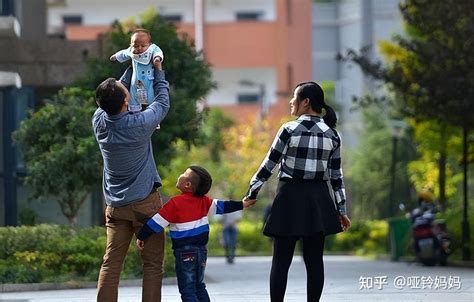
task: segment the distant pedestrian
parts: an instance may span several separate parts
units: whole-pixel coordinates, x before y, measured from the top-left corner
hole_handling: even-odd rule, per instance
[[[208,214],[223,214],[238,211],[253,205],[256,200],[232,201],[225,201],[217,199],[212,199],[207,196],[212,184],[212,177],[204,168],[197,166],[190,166],[177,180],[176,186],[182,194],[172,197],[142,228],[137,236],[137,245],[140,250],[147,249],[149,238],[152,234],[163,233],[165,227],[170,226],[170,232],[175,258],[175,265],[178,282],[178,286],[182,301],[210,301],[204,280],[204,274],[207,258],[207,246],[209,234]]]
[[[237,243],[238,231],[237,224],[240,220],[242,216],[242,212],[232,212],[234,213],[225,214],[221,217],[219,221],[223,227],[222,233],[223,237],[223,242],[225,250],[226,259],[227,263],[232,264],[234,263],[235,256]]]
[[[346,199],[341,166],[341,137],[335,129],[337,119],[334,110],[324,102],[324,93],[320,86],[313,82],[305,82],[297,85],[290,103],[291,114],[298,117],[296,120],[285,123],[279,130],[270,149],[260,167],[251,180],[247,198],[255,199],[261,187],[270,177],[275,167],[279,165],[279,182],[276,195],[262,233],[273,238],[273,257],[270,278],[270,294],[272,302],[283,301],[287,284],[288,271],[292,261],[296,242],[302,240],[304,261],[307,273],[307,301],[319,301],[324,285],[323,249],[326,235],[337,233],[349,228],[351,223],[346,213],[345,204]],[[335,202],[331,197],[328,186],[329,179],[335,196]],[[327,114],[322,118],[323,108]]]

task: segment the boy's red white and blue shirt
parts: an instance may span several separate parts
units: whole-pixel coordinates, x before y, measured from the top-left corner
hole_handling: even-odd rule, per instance
[[[195,196],[190,193],[183,193],[172,198],[152,217],[146,223],[137,234],[137,239],[144,240],[154,233],[159,233],[169,226],[169,234],[171,238],[174,249],[188,245],[207,245],[209,236],[209,224],[208,215],[218,215],[237,211],[243,209],[243,205],[241,201],[228,201],[217,199],[212,199],[207,196]]]

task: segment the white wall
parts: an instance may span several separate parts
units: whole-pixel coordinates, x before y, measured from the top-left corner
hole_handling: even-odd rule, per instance
[[[259,88],[241,85],[240,81],[245,80],[260,84],[260,83],[264,84],[266,91],[266,100],[271,104],[275,103],[276,99],[277,81],[277,77],[275,69],[271,68],[233,68],[225,69],[213,68],[213,80],[217,82],[218,87],[207,97],[207,104],[211,106],[214,105],[228,105],[237,104],[237,98],[238,94],[252,93],[259,94]]]
[[[234,21],[236,12],[262,12],[261,20],[268,21],[273,21],[276,19],[275,4],[275,0],[257,0],[259,1],[251,0],[205,0],[206,4],[206,18],[207,22],[225,22]]]
[[[106,25],[117,19],[122,20],[131,17],[138,17],[142,12],[151,7],[157,9],[160,14],[167,15],[181,14],[183,22],[193,22],[194,18],[194,0],[98,0],[66,0],[66,6],[51,6],[48,10],[48,24],[49,32],[52,32],[63,25],[62,17],[65,15],[83,15],[83,25]],[[235,21],[235,13],[240,11],[245,12],[262,12],[262,20],[270,21],[276,19],[275,4],[275,0],[205,0],[206,6],[205,12],[207,22],[230,22]]]

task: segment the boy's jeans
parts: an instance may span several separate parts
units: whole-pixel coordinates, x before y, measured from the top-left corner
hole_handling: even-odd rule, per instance
[[[210,299],[204,281],[204,275],[207,257],[207,248],[204,246],[192,246],[190,245],[174,249],[175,265],[179,291],[183,302],[208,302]]]
[[[138,232],[145,222],[161,208],[161,199],[158,192],[153,192],[148,197],[141,201],[135,202],[129,205],[115,208],[107,206],[106,210],[107,246],[99,276],[98,285],[97,302],[113,302],[117,301],[118,295],[118,285],[123,263],[132,239]],[[163,274],[164,246],[164,231],[158,234],[154,234],[147,239],[144,250],[141,253],[144,274],[143,279],[142,298],[142,302],[161,301],[161,290]]]

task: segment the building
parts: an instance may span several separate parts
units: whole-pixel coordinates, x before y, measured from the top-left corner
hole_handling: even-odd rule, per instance
[[[341,62],[335,59],[338,53],[344,53],[348,49],[360,50],[362,47],[369,46],[371,50],[370,55],[373,60],[382,59],[376,45],[380,39],[389,40],[393,34],[402,32],[402,19],[398,8],[399,0],[327,0],[325,1],[316,1],[313,5],[313,15],[312,24],[313,32],[312,57],[313,65],[312,76],[317,81],[329,80],[336,82],[336,99],[343,109],[340,113],[341,129],[345,144],[351,147],[355,146],[361,129],[361,119],[359,113],[349,111],[353,104],[352,100],[353,96],[361,96],[369,92],[374,92],[375,86],[374,82],[364,76],[360,69],[353,64]]]
[[[0,225],[17,225],[23,213],[36,213],[37,222],[43,221],[65,223],[66,219],[62,215],[57,205],[53,202],[37,203],[28,203],[28,187],[24,185],[21,178],[25,175],[25,169],[20,150],[12,141],[12,132],[18,128],[21,122],[27,115],[28,111],[41,103],[44,98],[53,94],[60,88],[70,84],[78,73],[85,69],[83,55],[97,55],[98,43],[94,41],[68,41],[61,39],[48,37],[46,30],[46,19],[47,5],[46,0],[0,0],[0,63],[0,129],[1,133],[0,140]],[[81,219],[88,224],[92,221],[97,221],[92,203],[88,202],[81,213]]]
[[[218,86],[206,99],[208,106],[219,106],[236,118],[243,117],[242,112],[258,112],[259,108],[265,112],[278,101],[288,102],[288,96],[298,82],[311,79],[311,0],[186,0],[145,0],[129,1],[107,0],[98,1],[88,0],[50,0],[48,11],[48,29],[50,34],[63,34],[67,40],[96,40],[98,34],[108,30],[111,23],[116,19],[123,20],[132,16],[138,16],[147,8],[154,8],[165,18],[176,23],[179,31],[187,33],[194,40],[197,50],[202,50],[207,61],[211,64],[214,78]],[[159,45],[159,36],[155,43]]]

